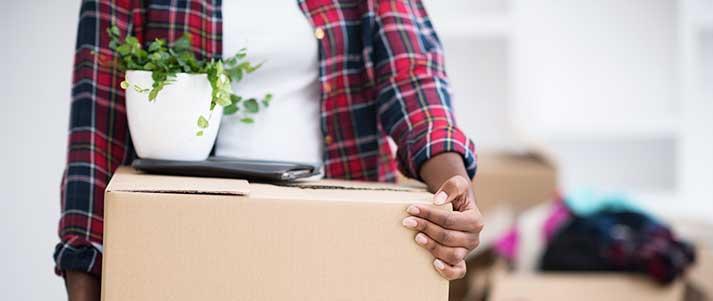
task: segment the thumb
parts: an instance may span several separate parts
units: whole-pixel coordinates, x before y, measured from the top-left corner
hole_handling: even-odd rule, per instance
[[[451,202],[466,193],[467,193],[470,183],[467,179],[462,176],[455,176],[450,178],[445,182],[441,186],[438,190],[434,195],[434,204],[438,205],[442,205]]]

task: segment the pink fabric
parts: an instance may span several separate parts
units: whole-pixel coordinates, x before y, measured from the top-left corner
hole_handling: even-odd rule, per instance
[[[542,237],[547,243],[553,237],[563,224],[571,218],[572,214],[563,201],[559,200],[552,203],[551,212],[543,222],[542,227]],[[513,261],[517,255],[519,244],[519,234],[515,225],[514,227],[495,243],[494,249],[498,255],[509,261]]]
[[[549,216],[545,221],[543,227],[543,238],[548,242],[564,223],[569,220],[571,216],[571,212],[566,206],[564,202],[560,201],[556,201],[551,205],[553,206],[552,211]]]
[[[513,261],[515,259],[516,253],[518,249],[518,233],[514,227],[498,241],[496,242],[495,246],[495,250],[497,254],[509,261]]]

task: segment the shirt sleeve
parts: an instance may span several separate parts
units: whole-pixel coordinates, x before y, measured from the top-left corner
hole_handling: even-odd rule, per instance
[[[61,184],[61,215],[58,232],[60,240],[55,249],[55,272],[60,275],[66,270],[77,270],[101,274],[101,252],[94,246],[101,246],[103,241],[103,220],[104,190],[113,173],[118,166],[128,163],[134,158],[128,130],[124,97],[124,91],[119,87],[123,76],[113,67],[99,62],[113,60],[113,52],[109,47],[109,37],[106,30],[114,21],[122,33],[129,32],[140,19],[138,1],[94,1],[86,0],[81,3],[75,53],[74,58],[67,160]]]
[[[443,152],[454,152],[461,155],[468,173],[471,178],[475,175],[477,163],[474,144],[456,124],[451,105],[451,95],[445,70],[442,46],[429,20],[423,4],[420,0],[378,0],[374,4],[373,45],[374,77],[378,94],[377,98],[379,119],[384,129],[394,140],[398,147],[397,156],[400,170],[406,175],[415,178],[419,178],[419,168],[430,158]]]

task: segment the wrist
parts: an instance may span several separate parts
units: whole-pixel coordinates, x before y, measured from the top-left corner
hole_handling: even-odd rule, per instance
[[[445,152],[432,157],[423,164],[420,169],[419,175],[428,187],[428,191],[435,192],[447,180],[455,176],[461,176],[469,180],[470,180],[461,155],[454,152]]]
[[[65,279],[65,283],[68,295],[68,300],[72,301],[77,300],[100,300],[100,281],[98,277],[86,272],[76,271],[68,270],[70,271],[66,271]]]

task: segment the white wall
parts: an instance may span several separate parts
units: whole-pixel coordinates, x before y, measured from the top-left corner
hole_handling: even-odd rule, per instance
[[[0,183],[2,189],[0,221],[0,300],[62,300],[64,289],[62,280],[54,275],[52,255],[57,238],[56,231],[59,214],[59,185],[65,157],[70,96],[71,68],[79,6],[79,0],[67,1],[36,0],[32,1],[4,1],[0,13],[0,35],[3,41],[0,51],[1,64],[0,85],[3,107],[0,111],[0,137],[2,137]]]
[[[424,0],[429,8],[433,22],[444,43],[447,70],[451,76],[457,117],[461,125],[481,150],[531,146],[548,151],[558,161],[561,189],[566,192],[582,187],[627,194],[634,201],[656,214],[705,219],[713,213],[713,202],[708,187],[713,175],[713,144],[710,93],[695,97],[698,89],[710,87],[710,72],[699,75],[710,62],[710,36],[713,31],[713,6],[709,0],[540,0]],[[686,24],[694,23],[695,14],[705,19],[709,28],[707,38]]]

